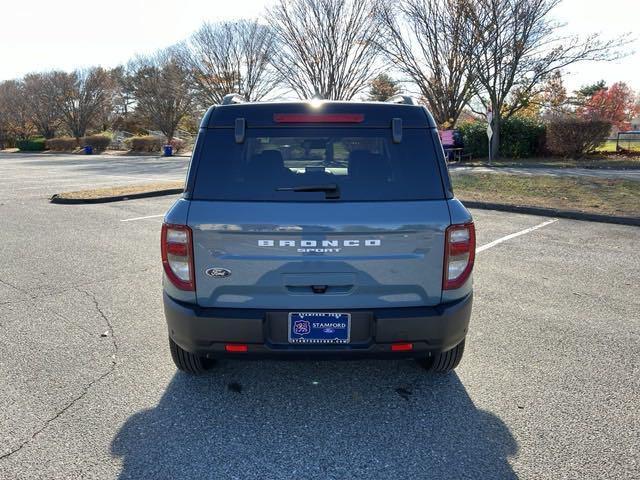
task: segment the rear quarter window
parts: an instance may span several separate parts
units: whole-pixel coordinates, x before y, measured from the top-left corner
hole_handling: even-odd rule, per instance
[[[335,186],[339,192],[339,198],[330,201],[369,201],[432,200],[445,198],[432,132],[427,129],[404,129],[402,143],[393,143],[390,129],[362,128],[280,128],[247,129],[244,143],[235,143],[233,129],[220,128],[207,130],[201,133],[201,145],[193,186],[192,198],[199,200],[257,201],[326,201],[326,194],[322,191],[295,191],[295,189],[318,186]]]

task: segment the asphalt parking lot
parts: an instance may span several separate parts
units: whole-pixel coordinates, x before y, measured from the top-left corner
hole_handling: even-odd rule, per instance
[[[129,156],[99,155],[88,156],[69,154],[16,154],[0,153],[0,181],[2,185],[0,189],[0,202],[15,200],[19,201],[36,198],[40,199],[62,191],[74,191],[89,188],[100,188],[118,185],[130,185],[160,181],[171,181],[184,179],[189,159],[185,157]]]
[[[0,154],[0,446],[0,479],[117,478],[126,479],[225,478],[368,478],[535,479],[640,478],[640,371],[640,228],[479,210],[473,211],[478,231],[474,311],[464,359],[454,375],[427,375],[412,361],[300,362],[226,361],[206,376],[196,378],[177,372],[170,359],[161,302],[159,242],[161,215],[177,197],[163,197],[99,205],[68,206],[48,204],[47,197],[62,190],[183,178],[187,159],[127,158]]]

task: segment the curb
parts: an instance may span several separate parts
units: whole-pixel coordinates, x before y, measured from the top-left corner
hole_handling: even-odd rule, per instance
[[[569,210],[564,210],[541,207],[535,207],[494,203],[461,200],[466,207],[526,214],[570,219],[623,225],[640,226],[640,218],[636,217],[629,217],[613,216],[598,214],[592,214]]]
[[[448,164],[449,168],[453,170],[465,168],[470,169],[485,168],[496,169],[496,170],[508,168],[527,170],[545,169],[552,170],[552,169],[559,170],[564,170],[571,169],[575,170],[604,171],[604,172],[611,171],[617,171],[634,172],[640,170],[640,166],[636,167],[621,167],[599,166],[588,165],[586,166],[560,166],[538,165],[466,165],[462,163],[460,164]]]
[[[183,193],[184,189],[182,188],[176,188],[174,189],[170,189],[151,191],[147,192],[124,195],[105,197],[92,198],[88,199],[76,198],[63,198],[58,195],[60,194],[54,194],[50,199],[50,203],[59,204],[92,204],[107,203],[120,201],[171,195]]]

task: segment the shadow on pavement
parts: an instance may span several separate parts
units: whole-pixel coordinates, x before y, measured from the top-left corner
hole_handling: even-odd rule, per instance
[[[516,478],[506,458],[517,453],[517,444],[504,423],[494,415],[476,408],[456,374],[437,376],[427,374],[412,361],[303,362],[239,361],[221,363],[206,377],[193,377],[179,372],[174,376],[157,406],[131,416],[112,441],[112,454],[123,460],[121,479],[155,478],[414,478]]]

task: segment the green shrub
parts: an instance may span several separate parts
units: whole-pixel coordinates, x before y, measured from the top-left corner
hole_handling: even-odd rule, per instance
[[[487,124],[483,122],[478,121],[476,122],[469,122],[461,124],[457,129],[461,131],[464,148],[464,152],[470,154],[474,158],[480,158],[488,156],[488,138],[486,132]]]
[[[536,156],[544,153],[544,147],[545,125],[530,119],[514,117],[502,121],[500,135],[500,155],[504,157],[517,158]],[[483,122],[474,122],[461,124],[458,129],[462,132],[465,153],[469,153],[474,157],[488,157],[488,149],[487,124]]]
[[[579,158],[586,154],[594,151],[605,142],[611,131],[612,126],[611,122],[600,120],[592,120],[580,118],[572,115],[565,116],[552,119],[548,124],[546,137],[547,147],[552,153],[568,157]]]
[[[165,143],[166,139],[163,137],[149,135],[143,136],[132,137],[125,140],[125,144],[131,151],[138,152],[159,152],[162,148]]]
[[[534,156],[542,154],[544,149],[545,126],[537,121],[525,118],[512,117],[503,122],[501,130],[500,153],[501,156],[511,158],[522,158]]]
[[[107,149],[111,142],[111,137],[104,135],[92,135],[90,136],[86,136],[81,139],[81,146],[91,146],[94,150],[99,152]]]
[[[44,138],[32,138],[30,139],[17,141],[16,144],[17,148],[21,151],[41,151],[45,150],[45,142]]]
[[[72,151],[76,149],[78,145],[76,139],[72,137],[60,137],[46,140],[46,149],[59,152],[68,152]]]

